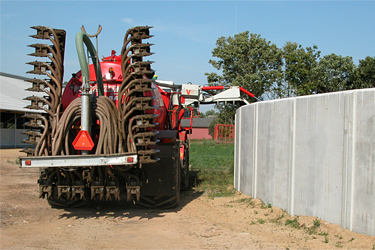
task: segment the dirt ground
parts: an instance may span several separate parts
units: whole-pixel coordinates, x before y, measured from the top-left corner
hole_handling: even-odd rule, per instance
[[[0,174],[1,178],[0,195],[1,221],[0,230],[0,249],[7,249],[375,249],[375,238],[346,230],[337,225],[331,224],[313,217],[292,217],[282,210],[276,207],[267,206],[260,201],[240,193],[230,197],[210,198],[203,194],[193,190],[182,193],[182,203],[178,208],[165,210],[140,209],[126,203],[106,204],[98,204],[92,207],[77,209],[52,209],[45,200],[38,198],[38,187],[36,182],[39,174],[39,169],[20,169],[16,161],[17,157],[23,155],[18,149],[0,150],[1,156]]]

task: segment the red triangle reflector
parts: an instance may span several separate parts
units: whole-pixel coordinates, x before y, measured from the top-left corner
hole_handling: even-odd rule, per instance
[[[84,150],[91,151],[94,146],[94,145],[93,141],[88,132],[89,131],[83,130],[81,130],[75,139],[72,144],[75,149],[78,150]]]

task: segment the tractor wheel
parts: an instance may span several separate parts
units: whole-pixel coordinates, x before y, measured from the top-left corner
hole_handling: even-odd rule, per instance
[[[141,194],[140,201],[136,201],[136,204],[142,207],[153,208],[158,208],[163,209],[174,208],[178,206],[180,202],[181,177],[181,164],[179,160],[178,159],[178,163],[176,167],[176,183],[174,187],[175,191],[176,190],[174,195],[170,196],[163,195],[157,196],[142,196]]]

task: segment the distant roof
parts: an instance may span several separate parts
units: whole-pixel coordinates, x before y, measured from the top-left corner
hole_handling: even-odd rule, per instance
[[[208,118],[193,118],[193,128],[209,128],[211,123],[215,118],[214,117],[210,117]],[[182,119],[181,123],[182,127],[186,127],[190,126],[190,120],[188,119]]]
[[[3,76],[16,79],[21,80],[26,80],[30,79],[30,78],[25,77],[12,74],[1,72],[0,71],[0,76]]]
[[[23,107],[30,105],[30,101],[26,100],[22,100],[25,98],[32,95],[41,96],[40,93],[26,91],[25,89],[31,87],[31,82],[25,82],[28,78],[0,72],[0,110],[3,111],[20,112],[33,113],[37,112],[38,113],[42,112],[39,110],[32,110]]]

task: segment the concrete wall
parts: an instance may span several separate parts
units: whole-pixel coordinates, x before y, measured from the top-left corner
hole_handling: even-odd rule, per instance
[[[244,193],[286,210],[289,214],[314,216],[359,233],[375,236],[375,89],[358,90],[261,102],[241,107],[236,114],[235,159],[235,188]]]

